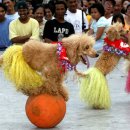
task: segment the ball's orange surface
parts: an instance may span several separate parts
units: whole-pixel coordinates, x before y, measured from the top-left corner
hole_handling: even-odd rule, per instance
[[[42,95],[34,96],[30,96],[27,100],[25,108],[26,112],[26,114],[28,118],[32,123],[33,124],[38,127],[41,128],[50,128],[54,127],[59,124],[64,117],[66,112],[66,103],[62,97],[60,96],[54,96],[46,94],[40,94]]]

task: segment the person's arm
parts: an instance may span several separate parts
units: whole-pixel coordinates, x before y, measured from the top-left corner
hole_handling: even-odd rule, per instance
[[[17,44],[22,43],[23,44],[24,43],[29,40],[29,39],[31,36],[31,34],[30,34],[23,36],[19,36],[17,33],[16,27],[17,21],[12,21],[9,26],[9,37],[13,44],[14,42],[15,44],[19,43]]]
[[[93,29],[91,27],[89,31],[88,30],[88,35],[93,35],[94,33]]]
[[[18,44],[21,43],[22,43],[22,44],[26,42],[30,39],[31,35],[30,34],[28,35],[22,36],[18,36],[11,39],[12,42],[17,44],[18,42]]]
[[[47,38],[46,38],[43,40],[47,43],[52,43],[53,41]]]
[[[91,25],[89,30],[88,31],[88,35],[93,35],[94,33],[94,25],[93,27],[94,23],[94,20]]]
[[[96,35],[96,41],[100,39],[104,32],[105,28],[106,27],[98,27]]]

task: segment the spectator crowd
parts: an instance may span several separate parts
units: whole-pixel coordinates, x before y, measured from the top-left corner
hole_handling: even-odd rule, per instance
[[[33,4],[32,2],[28,2],[23,0],[19,0],[17,3],[15,0],[1,0],[0,3],[0,51],[3,51],[11,45],[14,44],[23,44],[30,39],[39,40],[44,43],[48,43],[57,42],[62,40],[62,38],[70,36],[72,34],[78,34],[87,33],[94,36],[96,41],[94,47],[97,51],[101,51],[103,47],[105,37],[107,28],[112,24],[116,22],[122,22],[124,29],[130,31],[130,0],[51,0],[46,4],[41,3],[37,3]]]

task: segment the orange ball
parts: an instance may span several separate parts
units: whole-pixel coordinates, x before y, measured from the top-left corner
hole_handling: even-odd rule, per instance
[[[61,121],[64,117],[66,112],[66,103],[62,97],[60,96],[54,96],[46,94],[40,94],[42,95],[34,96],[30,96],[27,100],[25,110],[26,110],[26,114],[28,118],[32,123],[33,124],[38,127],[41,128],[50,128],[54,127],[61,122]]]

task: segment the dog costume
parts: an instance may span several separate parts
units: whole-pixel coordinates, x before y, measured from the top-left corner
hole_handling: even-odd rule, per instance
[[[0,59],[0,62],[2,65],[6,76],[14,83],[17,90],[29,96],[33,95],[37,95],[45,93],[53,95],[61,95],[67,102],[68,98],[68,93],[63,84],[64,76],[65,76],[67,71],[69,70],[73,70],[77,64],[81,61],[85,62],[84,57],[88,56],[92,57],[96,57],[97,55],[96,51],[95,51],[92,47],[95,42],[94,38],[93,37],[88,35],[89,34],[84,34],[80,35],[74,34],[69,37],[65,38],[62,39],[61,43],[56,44],[52,44],[44,43],[34,40],[31,40],[22,45],[14,45],[8,48],[3,54]]]
[[[112,36],[113,38],[113,34],[111,34],[111,29],[114,33],[118,32],[117,33],[121,32],[120,29],[122,28],[122,24],[117,23],[111,26],[110,26],[107,32],[107,36],[109,36],[104,39],[105,44],[103,48],[103,51],[101,55],[97,61],[94,67],[90,68],[86,73],[87,74],[86,78],[82,79],[80,90],[80,96],[83,101],[88,104],[92,107],[98,109],[106,109],[110,108],[111,105],[110,96],[108,84],[105,76],[115,68],[115,67],[118,63],[121,57],[128,58],[129,58],[130,48],[128,44],[122,41],[120,36],[117,37],[115,33],[115,36],[113,40]]]

